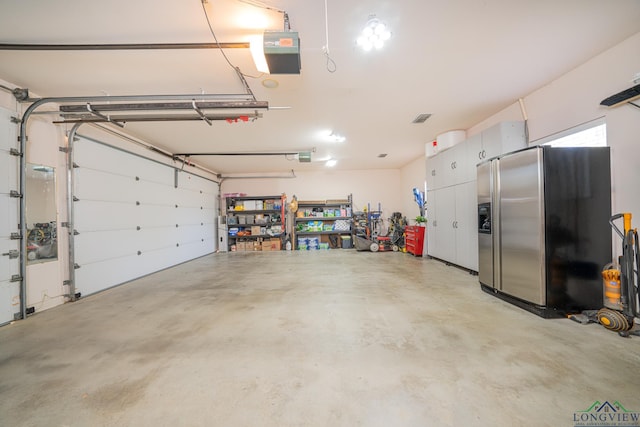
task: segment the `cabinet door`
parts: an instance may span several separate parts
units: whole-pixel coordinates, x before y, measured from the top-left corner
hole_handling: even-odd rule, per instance
[[[437,204],[436,219],[437,223],[435,228],[436,252],[438,254],[433,256],[456,264],[455,216],[455,187],[451,186],[437,190]]]
[[[482,145],[487,159],[509,152],[518,150],[526,147],[524,131],[524,124],[521,122],[502,122],[482,132]]]
[[[474,271],[478,271],[478,239],[476,217],[477,213],[477,190],[475,182],[469,182],[455,187],[455,211],[456,215],[455,220],[456,258],[456,264]]]
[[[482,134],[478,134],[468,138],[465,142],[467,145],[467,152],[469,167],[468,169],[469,173],[467,181],[476,180],[475,174],[476,175],[475,169],[477,164],[481,162],[485,159],[486,154],[484,151],[482,143]]]
[[[427,190],[434,190],[440,188],[441,174],[442,174],[441,165],[442,154],[441,154],[426,158],[426,176]]]
[[[437,250],[436,235],[437,222],[436,217],[436,203],[437,199],[436,190],[428,190],[426,196],[426,210],[425,214],[427,219],[427,254],[430,256],[436,257]]]
[[[467,146],[466,141],[458,144],[445,152],[445,156],[443,160],[443,173],[445,184],[441,187],[460,184],[469,180],[469,165],[470,163],[467,152]]]

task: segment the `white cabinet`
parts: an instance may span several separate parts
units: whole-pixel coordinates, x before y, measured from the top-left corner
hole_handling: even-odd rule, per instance
[[[474,166],[483,161],[500,155],[506,153],[518,150],[526,147],[525,129],[523,122],[502,122],[484,131],[480,134],[474,136],[465,141],[469,147],[469,158]]]
[[[475,168],[472,177],[470,173],[469,158],[467,151],[467,147],[465,143],[461,143],[433,157],[427,158],[427,190],[433,190],[462,183],[475,178]]]
[[[427,213],[428,217],[427,226],[428,255],[472,270],[477,271],[478,263],[476,219],[476,185],[474,180],[460,185],[451,186],[435,190],[429,192],[427,198]]]
[[[474,271],[478,271],[478,252],[477,209],[477,188],[475,180],[455,187],[455,210],[454,229],[456,245],[456,252],[455,264],[459,265]]]
[[[435,214],[437,210],[436,190],[428,190],[426,193],[425,208],[425,215],[427,220],[426,225],[426,237],[427,247],[425,254],[432,256],[436,253],[438,249],[435,237],[435,228],[437,225],[435,218]]]
[[[432,157],[427,158],[426,164],[427,168],[427,251],[428,255],[474,271],[478,271],[477,199],[476,178],[476,165],[485,160],[505,153],[527,148],[523,122],[502,122]]]

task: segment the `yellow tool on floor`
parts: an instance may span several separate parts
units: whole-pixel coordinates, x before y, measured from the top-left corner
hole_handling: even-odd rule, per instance
[[[640,269],[640,254],[637,229],[632,229],[631,224],[632,217],[631,213],[621,213],[611,217],[609,222],[613,228],[623,241],[622,254],[619,258],[617,267],[610,263],[602,270],[603,284],[603,299],[604,307],[597,312],[597,321],[606,328],[617,332],[623,336],[628,336],[634,324],[634,318],[640,315],[638,296],[638,291],[640,284],[638,273]],[[623,232],[613,222],[621,218],[623,219]]]

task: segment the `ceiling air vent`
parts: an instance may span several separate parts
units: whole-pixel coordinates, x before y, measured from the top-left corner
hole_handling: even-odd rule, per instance
[[[379,158],[385,158],[387,155],[387,153],[382,153],[377,156]]]
[[[431,114],[424,113],[422,114],[418,114],[420,115],[416,116],[412,122],[412,123],[416,124],[420,123],[424,123],[427,119],[431,117]]]

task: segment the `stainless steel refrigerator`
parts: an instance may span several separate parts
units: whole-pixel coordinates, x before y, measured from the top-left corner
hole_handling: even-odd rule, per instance
[[[543,317],[554,317],[584,310],[602,308],[602,287],[601,270],[611,259],[612,232],[608,222],[611,215],[610,155],[608,147],[571,148],[536,146],[500,156],[479,164],[477,168],[478,207],[479,280],[483,290]]]

